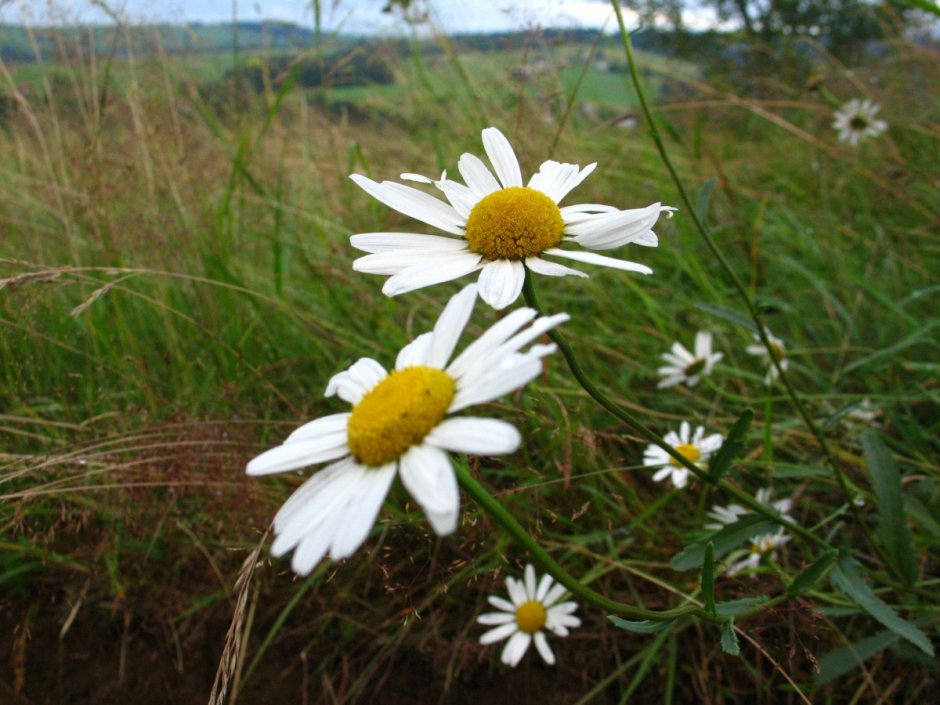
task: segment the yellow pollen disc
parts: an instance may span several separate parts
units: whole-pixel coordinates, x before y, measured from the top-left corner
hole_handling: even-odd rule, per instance
[[[769,347],[773,359],[779,363],[783,360],[784,356],[783,350],[778,344],[771,342]]]
[[[470,251],[481,254],[490,260],[523,260],[528,257],[538,256],[541,252],[558,244],[562,239],[564,224],[559,208],[548,196],[537,190],[526,187],[509,187],[495,192],[481,199],[472,210],[466,223],[466,237]]]
[[[544,627],[547,617],[547,613],[545,608],[539,601],[527,601],[518,607],[515,614],[515,620],[519,628],[526,633],[533,634],[539,631]]]
[[[691,462],[696,462],[701,458],[701,454],[697,447],[691,444],[682,444],[675,446],[675,450],[681,455]],[[682,467],[676,459],[670,456],[669,462],[676,467]]]
[[[684,371],[687,376],[693,376],[701,372],[704,368],[706,364],[706,360],[703,358],[697,358],[687,365]]]
[[[362,464],[372,467],[382,466],[397,459],[412,446],[422,441],[429,432],[443,420],[455,394],[454,380],[442,370],[423,366],[414,366],[392,373],[365,395],[353,409],[347,425],[348,444],[353,457]]]

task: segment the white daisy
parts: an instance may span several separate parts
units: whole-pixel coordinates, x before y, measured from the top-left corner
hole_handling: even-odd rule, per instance
[[[776,555],[776,549],[790,541],[790,537],[781,526],[776,532],[759,535],[751,538],[744,558],[729,565],[725,572],[730,576],[755,568],[759,565],[762,557],[768,555],[773,559]],[[716,505],[707,514],[714,521],[705,525],[705,529],[717,531],[727,525],[732,524],[752,511],[737,504],[732,504],[725,507]],[[788,514],[792,506],[792,500],[788,498],[772,501],[772,488],[760,488],[755,495],[755,499],[762,504],[773,507],[785,519],[792,522],[797,521]],[[742,555],[739,550],[732,555]]]
[[[779,378],[779,373],[771,358],[772,354],[784,371],[788,369],[788,361],[785,350],[785,346],[782,340],[776,337],[768,330],[765,330],[769,342],[772,353],[767,353],[768,351],[757,334],[753,336],[757,344],[748,346],[745,351],[749,354],[764,358],[767,362],[768,368],[764,378],[765,385],[770,386]]]
[[[438,181],[416,174],[401,174],[402,179],[433,185],[443,193],[446,201],[414,188],[391,181],[376,182],[357,173],[351,176],[355,183],[385,205],[436,228],[451,236],[390,232],[365,233],[352,236],[351,245],[369,254],[352,263],[356,271],[390,276],[383,287],[383,293],[393,296],[482,270],[479,277],[480,297],[495,309],[503,309],[517,299],[522,288],[526,269],[548,276],[587,275],[542,257],[546,255],[647,274],[653,273],[650,267],[589,252],[560,248],[565,241],[595,250],[613,249],[629,243],[655,247],[659,242],[652,230],[661,213],[675,210],[656,203],[642,209],[622,210],[607,205],[585,204],[558,207],[558,203],[594,170],[596,163],[585,167],[548,160],[524,186],[519,163],[508,140],[496,127],[483,129],[481,139],[496,176],[477,156],[465,152],[457,164],[465,185],[446,178],[446,171]]]
[[[699,466],[704,466],[712,454],[721,447],[723,440],[721,434],[715,434],[705,437],[705,428],[699,425],[692,435],[689,423],[682,420],[678,433],[670,430],[663,439],[686,459]],[[674,486],[681,489],[687,484],[690,471],[657,445],[651,443],[644,452],[644,466],[662,468],[652,476],[655,482],[670,478]]]
[[[248,475],[263,475],[287,471],[332,460],[331,464],[307,480],[288,500],[273,519],[276,536],[271,553],[278,557],[294,549],[292,568],[299,574],[307,574],[327,553],[335,560],[348,557],[363,543],[398,471],[405,487],[424,510],[433,529],[441,536],[455,531],[459,508],[459,495],[455,476],[446,451],[482,455],[506,454],[515,451],[522,440],[513,425],[496,419],[448,416],[469,406],[492,401],[527,384],[542,372],[542,358],[554,351],[556,346],[537,344],[522,352],[523,348],[569,317],[565,314],[537,318],[536,310],[521,307],[499,321],[448,364],[476,301],[477,285],[469,285],[450,300],[432,331],[419,336],[399,352],[393,372],[388,372],[376,361],[365,357],[329,381],[325,396],[337,395],[354,406],[350,412],[326,416],[299,427],[281,445],[258,456],[247,465]]]
[[[878,137],[889,127],[885,121],[875,118],[881,107],[868,99],[861,101],[854,97],[847,102],[838,110],[834,113],[833,129],[837,130],[839,141],[846,142],[853,147],[857,146],[862,139]]]
[[[497,626],[481,636],[480,643],[486,645],[508,638],[500,659],[505,664],[515,668],[533,641],[537,650],[547,664],[555,664],[555,657],[546,638],[546,630],[560,637],[568,636],[569,628],[579,627],[582,621],[573,614],[577,608],[576,602],[557,602],[567,592],[562,584],[553,584],[552,576],[544,574],[537,584],[535,569],[527,564],[522,581],[507,576],[506,581],[510,601],[496,596],[488,596],[488,602],[500,611],[480,615],[477,620],[480,624]]]
[[[723,357],[723,353],[712,353],[713,336],[710,332],[700,331],[695,334],[695,354],[690,353],[680,342],[673,343],[670,352],[664,353],[660,356],[669,364],[658,369],[658,373],[663,379],[658,383],[658,388],[667,388],[683,383],[690,387],[694,387],[700,380],[702,376],[711,374],[714,367]]]

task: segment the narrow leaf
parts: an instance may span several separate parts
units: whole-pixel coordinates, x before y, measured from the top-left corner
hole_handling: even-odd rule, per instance
[[[711,304],[698,303],[694,306],[702,311],[719,317],[733,324],[743,328],[753,333],[757,333],[757,329],[753,321],[736,311],[723,307]]]
[[[724,652],[734,656],[740,656],[740,647],[737,636],[734,629],[734,624],[733,619],[722,626],[721,642],[721,647]]]
[[[717,183],[717,179],[713,176],[701,188],[698,195],[696,208],[699,218],[703,224],[707,224],[710,202],[714,189]]]
[[[803,593],[815,584],[826,573],[829,568],[835,561],[838,556],[838,552],[835,548],[823,553],[794,579],[788,589],[788,594],[795,596]]]
[[[896,573],[908,584],[912,584],[917,578],[916,556],[911,532],[905,518],[904,506],[899,472],[895,460],[881,439],[871,429],[866,429],[861,435],[866,463],[872,478],[872,484],[877,500],[879,519],[878,536]]]
[[[702,586],[705,609],[712,614],[716,614],[715,601],[715,571],[714,550],[713,543],[709,541],[706,546],[704,556],[702,568]]]
[[[879,598],[863,580],[860,570],[861,566],[849,555],[842,554],[830,575],[830,580],[834,587],[856,602],[864,610],[884,626],[913,644],[930,656],[934,656],[934,649],[928,637],[916,626],[899,616],[892,608]]]
[[[729,469],[734,459],[741,455],[744,445],[753,417],[753,412],[749,409],[745,409],[732,427],[717,453],[713,455],[709,463],[709,472],[714,479],[720,479]]]
[[[889,630],[885,630],[854,644],[837,648],[822,656],[819,661],[819,671],[814,677],[814,684],[822,685],[852,670],[871,657],[899,640],[900,636]]]
[[[643,621],[631,621],[609,614],[608,618],[616,627],[636,633],[645,634],[652,634],[663,630],[671,622]]]
[[[673,569],[677,571],[683,571],[695,569],[703,564],[707,544],[713,543],[713,555],[715,560],[719,559],[730,551],[736,548],[752,537],[774,531],[778,525],[753,512],[744,516],[736,522],[728,525],[706,538],[688,546],[673,557],[671,564]]]
[[[716,604],[716,611],[719,616],[736,616],[762,604],[767,602],[769,598],[765,595],[751,597],[721,602]]]

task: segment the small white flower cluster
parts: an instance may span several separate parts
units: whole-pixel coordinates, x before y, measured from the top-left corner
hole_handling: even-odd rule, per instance
[[[780,527],[776,532],[763,534],[750,538],[745,557],[732,563],[727,567],[726,572],[730,577],[758,567],[763,557],[768,556],[772,561],[776,556],[776,550],[791,540],[784,527]],[[736,504],[725,506],[713,506],[707,515],[714,521],[705,525],[705,529],[716,531],[736,522],[752,511]],[[760,488],[755,495],[757,501],[776,510],[785,519],[795,524],[796,520],[788,514],[792,507],[792,500],[789,498],[773,501],[771,488]]]

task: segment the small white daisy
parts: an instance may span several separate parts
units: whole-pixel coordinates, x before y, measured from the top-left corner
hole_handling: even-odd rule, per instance
[[[500,611],[480,615],[477,620],[479,624],[497,626],[481,635],[480,643],[485,645],[508,639],[501,656],[501,662],[514,668],[519,663],[532,642],[544,661],[551,666],[555,663],[555,657],[548,643],[545,632],[549,631],[558,636],[563,637],[568,635],[569,629],[579,627],[582,621],[573,614],[577,608],[576,602],[557,602],[567,592],[562,584],[553,584],[552,576],[545,574],[536,584],[536,574],[533,565],[526,565],[523,582],[507,576],[506,583],[510,600],[490,595],[487,600]]]
[[[834,119],[832,126],[838,133],[839,142],[846,142],[853,147],[857,146],[863,139],[878,137],[889,127],[884,120],[875,118],[881,107],[868,99],[861,101],[854,97],[847,102],[838,110],[834,113]]]
[[[438,181],[417,174],[403,173],[400,178],[434,186],[443,193],[446,201],[414,188],[391,181],[376,182],[357,173],[350,176],[355,183],[383,204],[453,236],[390,232],[365,233],[352,236],[350,242],[357,249],[370,253],[352,263],[356,271],[390,276],[383,286],[383,293],[393,296],[481,271],[479,278],[480,297],[494,309],[502,309],[518,299],[527,269],[546,276],[587,275],[547,259],[545,255],[647,274],[653,273],[648,266],[587,252],[560,248],[566,241],[594,250],[609,250],[630,243],[655,247],[659,242],[652,229],[662,212],[671,215],[672,208],[656,203],[642,209],[622,210],[606,205],[584,204],[561,207],[557,205],[594,170],[596,163],[585,167],[548,160],[525,186],[516,156],[506,137],[494,126],[482,130],[482,142],[495,176],[479,157],[465,152],[458,161],[458,169],[466,184],[446,179],[446,171]]]
[[[748,541],[750,545],[744,558],[729,565],[725,572],[730,576],[755,568],[760,564],[762,557],[768,555],[773,559],[776,555],[776,549],[790,541],[790,537],[781,526],[776,532],[764,534],[753,537]],[[725,507],[716,505],[707,514],[714,521],[705,525],[705,529],[717,531],[730,524],[734,523],[752,511],[737,504],[732,504]],[[755,499],[762,504],[772,507],[788,521],[795,522],[794,518],[788,514],[792,506],[792,500],[788,498],[772,501],[772,488],[760,488],[755,495]],[[740,550],[732,554],[741,555]]]
[[[668,388],[683,383],[690,387],[694,387],[703,376],[711,374],[714,367],[723,357],[723,353],[712,353],[713,336],[710,332],[700,331],[696,333],[694,346],[695,350],[694,356],[679,342],[673,343],[670,352],[664,353],[660,356],[669,364],[658,369],[658,373],[663,379],[658,383],[658,388]]]
[[[846,414],[845,419],[847,425],[852,426],[871,426],[877,428],[882,425],[878,420],[883,412],[881,408],[872,403],[870,399],[865,398],[852,409]]]
[[[706,437],[704,427],[698,426],[692,435],[689,422],[682,421],[678,433],[670,430],[663,439],[686,459],[699,466],[704,466],[712,454],[721,447],[723,440],[721,435],[716,433]],[[690,472],[664,450],[655,444],[649,444],[644,452],[644,466],[662,468],[653,475],[654,482],[670,478],[674,486],[680,489],[686,486]]]
[[[535,309],[519,308],[499,321],[448,364],[475,303],[478,288],[472,284],[450,299],[432,331],[419,336],[401,350],[391,373],[373,359],[363,358],[329,380],[325,396],[336,395],[353,405],[352,411],[319,418],[298,428],[282,444],[256,457],[247,466],[248,475],[263,475],[287,471],[329,461],[335,461],[306,481],[288,500],[274,518],[275,538],[271,551],[276,557],[293,550],[292,568],[299,574],[307,574],[328,553],[335,561],[349,556],[365,541],[395,476],[399,471],[405,487],[424,510],[433,529],[441,536],[455,531],[459,509],[459,494],[456,480],[447,452],[494,455],[514,453],[522,439],[513,425],[496,419],[448,416],[467,407],[491,401],[527,384],[542,372],[542,358],[554,351],[556,346],[539,344],[521,350],[553,327],[569,318],[566,314],[538,318]]]
[[[754,334],[754,338],[757,344],[748,346],[745,350],[748,354],[764,358],[767,362],[768,368],[764,378],[765,385],[770,386],[779,378],[779,373],[776,367],[771,360],[771,356],[758,335]],[[773,357],[784,371],[788,369],[788,361],[785,350],[785,346],[782,340],[776,337],[768,330],[766,330],[767,337],[769,341]]]

